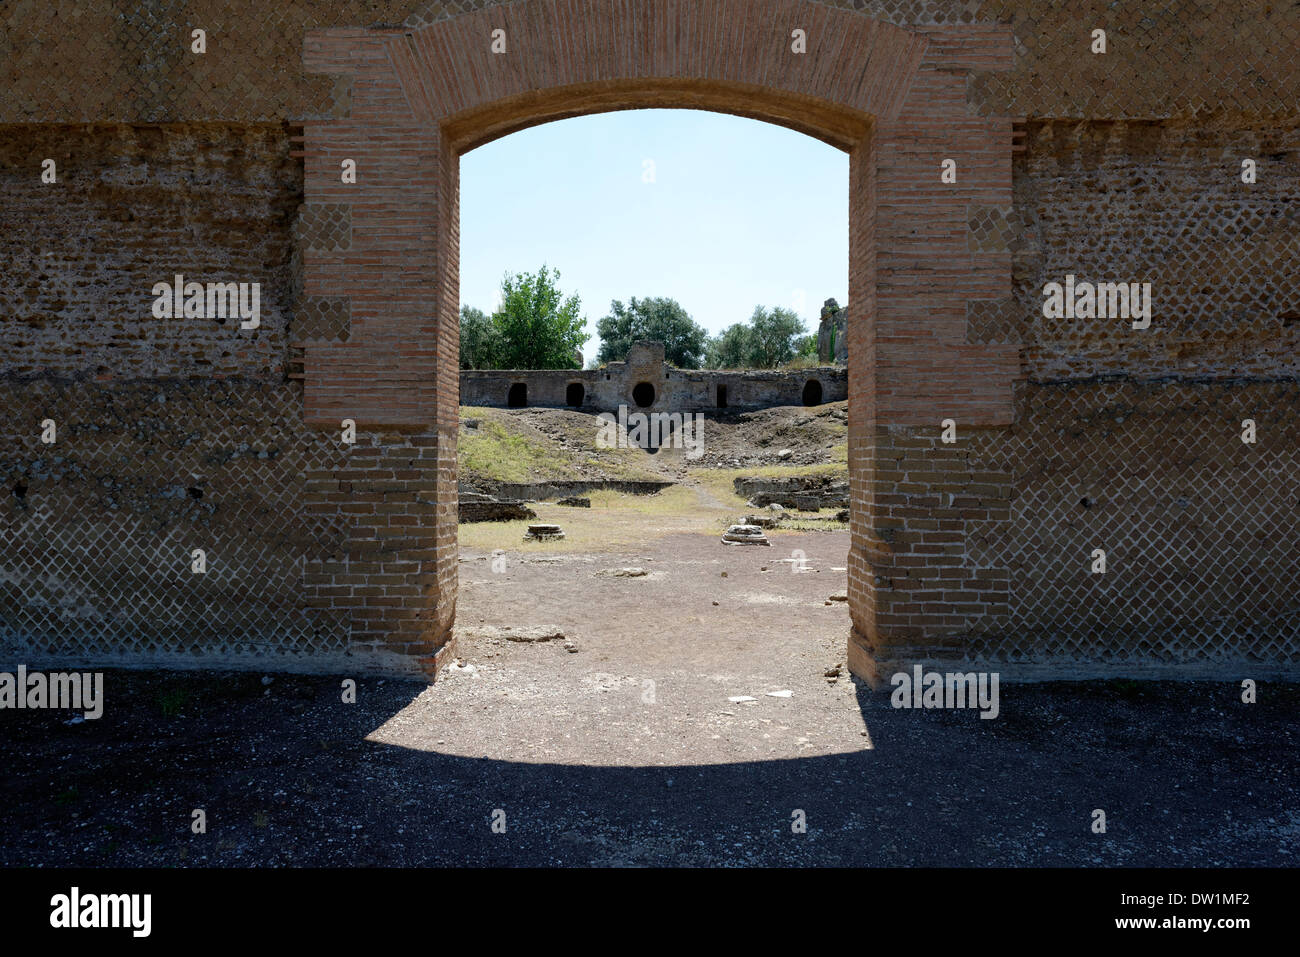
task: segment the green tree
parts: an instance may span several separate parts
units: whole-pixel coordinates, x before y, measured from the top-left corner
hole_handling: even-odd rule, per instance
[[[642,339],[664,342],[666,361],[677,368],[698,369],[703,361],[708,337],[705,329],[694,321],[681,305],[671,298],[656,297],[640,299],[632,297],[627,306],[617,300],[611,302],[610,313],[597,322],[597,332],[602,342],[596,362],[602,363],[625,360],[632,343]]]
[[[502,281],[502,304],[491,320],[500,338],[496,357],[496,368],[517,369],[567,369],[581,366],[575,357],[590,337],[584,332],[585,320],[580,314],[580,298],[576,294],[564,299],[557,285],[561,273],[544,265],[536,274],[507,274]]]
[[[463,304],[460,313],[460,369],[489,369],[498,367],[496,357],[499,346],[499,334],[491,319],[482,310]]]
[[[753,349],[753,329],[744,323],[734,323],[708,342],[706,353],[707,367],[715,369],[734,369],[748,367]]]
[[[750,321],[752,332],[750,363],[755,368],[774,368],[791,360],[796,355],[796,338],[807,333],[807,328],[795,312],[783,307],[775,307],[769,310],[761,306],[756,306]]]

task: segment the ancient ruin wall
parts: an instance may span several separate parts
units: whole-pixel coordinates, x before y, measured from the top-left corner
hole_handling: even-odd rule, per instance
[[[303,424],[299,342],[350,339],[348,301],[302,289],[303,252],[347,249],[354,229],[346,206],[303,207],[295,123],[347,116],[357,92],[345,78],[308,72],[301,58],[306,31],[331,26],[417,26],[489,4],[385,2],[280,5],[201,0],[180,6],[9,4],[0,13],[0,201],[6,269],[0,276],[0,399],[7,429],[0,461],[0,637],[7,657],[90,660],[326,668],[419,666],[454,613],[454,571],[423,564],[447,545],[448,504],[429,495],[429,473],[450,468],[434,434],[363,430],[356,447]],[[1011,426],[958,425],[959,442],[945,445],[935,425],[867,424],[871,406],[858,392],[853,443],[870,461],[855,491],[855,529],[874,544],[852,558],[855,671],[883,671],[896,661],[971,655],[1031,673],[1070,675],[1163,669],[1296,667],[1296,487],[1297,185],[1300,13],[1288,4],[1050,5],[1031,0],[824,3],[908,27],[1000,21],[1015,35],[1012,69],[974,73],[966,89],[971,112],[1024,117],[1011,206],[972,206],[968,248],[1011,259],[1012,295],[967,304],[967,341],[1021,346],[1022,370]],[[198,320],[146,321],[149,285],[173,274],[262,282],[262,327],[252,334]],[[1043,319],[1041,287],[1069,272],[1083,278],[1149,279],[1156,284],[1153,327],[1140,334],[1114,322]],[[1100,57],[1085,52],[1094,25],[1109,30],[1110,52]],[[189,574],[193,543],[204,542],[211,578]],[[1111,566],[1105,577],[1087,572],[1091,549],[1106,546]],[[208,53],[189,53],[190,30],[208,29]],[[58,185],[40,183],[40,159],[58,161]],[[1259,162],[1258,182],[1240,183],[1240,160]],[[1258,422],[1257,444],[1240,442],[1244,418]],[[47,418],[61,431],[52,448],[38,438]]]
[[[623,363],[610,363],[607,368],[591,370],[463,370],[460,374],[460,404],[466,406],[509,407],[512,387],[524,385],[527,407],[572,407],[587,411],[617,413],[621,406],[630,411],[665,412],[702,412],[725,408],[746,410],[843,402],[849,396],[846,370],[829,367],[792,371],[708,372],[660,366],[657,372],[627,373]],[[644,406],[637,402],[632,392],[643,382],[654,389],[653,401]],[[581,401],[575,405],[570,401],[570,387],[580,386]]]
[[[190,0],[185,4],[82,3],[77,0],[28,1],[7,4],[0,14],[0,58],[7,82],[0,89],[0,123],[157,122],[271,122],[332,116],[347,111],[346,84],[302,69],[302,41],[308,30],[336,27],[416,28],[482,9],[518,5],[529,0],[334,0],[328,3],[256,3],[251,0]],[[983,114],[1050,118],[1159,119],[1225,114],[1267,118],[1293,116],[1300,96],[1300,18],[1292,4],[1270,0],[1221,3],[1187,0],[1137,4],[1022,0],[813,0],[819,7],[848,10],[904,28],[1005,23],[1015,38],[1015,60],[1010,71],[985,73],[971,81],[971,106]],[[1082,55],[1095,27],[1108,30],[1111,49],[1104,58]],[[190,32],[197,27],[209,30],[209,51],[201,60],[188,53]],[[791,2],[791,16],[802,17],[802,4]]]
[[[1027,123],[1026,149],[1015,165],[1015,206],[985,239],[1013,255],[1014,289],[1007,300],[972,304],[969,334],[975,341],[1022,342],[1023,375],[1011,428],[973,430],[954,445],[942,444],[940,428],[875,430],[872,521],[880,533],[872,567],[877,587],[864,635],[881,671],[901,661],[965,658],[1013,664],[1018,674],[1219,673],[1228,668],[1293,669],[1300,664],[1300,598],[1296,598],[1300,448],[1300,357],[1300,122],[1216,117],[1201,122],[1043,120]],[[1094,282],[1123,277],[1153,281],[1153,326],[1141,332],[1122,320],[1047,319],[1042,312],[1044,286],[1069,274]],[[1241,181],[1242,158],[1255,158],[1265,174],[1249,185]],[[1096,548],[1107,552],[1106,574],[1091,572]],[[1245,421],[1255,422],[1257,441],[1242,442]]]

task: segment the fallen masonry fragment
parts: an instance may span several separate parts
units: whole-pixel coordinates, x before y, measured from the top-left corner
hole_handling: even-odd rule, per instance
[[[565,534],[559,525],[549,524],[534,524],[529,525],[524,537],[525,540],[565,539]]]
[[[595,573],[599,576],[628,578],[645,577],[649,574],[645,569],[638,567],[624,567],[626,568],[608,569]]]
[[[724,544],[743,545],[761,545],[770,547],[770,543],[765,536],[761,528],[754,525],[731,525],[721,539]]]

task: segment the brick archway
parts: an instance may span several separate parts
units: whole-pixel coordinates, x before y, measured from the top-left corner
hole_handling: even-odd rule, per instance
[[[335,77],[334,115],[304,122],[303,309],[346,317],[340,338],[303,343],[305,419],[313,427],[333,430],[346,418],[371,431],[403,438],[356,452],[345,475],[308,475],[311,507],[370,513],[350,531],[344,567],[307,567],[310,600],[350,615],[353,644],[390,650],[434,671],[446,659],[455,609],[459,157],[464,151],[530,125],[588,113],[648,107],[704,108],[769,121],[815,136],[850,153],[849,462],[852,508],[849,596],[854,630],[849,649],[850,668],[869,680],[964,625],[956,596],[982,589],[979,608],[1005,602],[1005,582],[980,578],[957,559],[971,511],[937,465],[924,464],[926,448],[940,460],[940,421],[953,418],[960,428],[1010,423],[1019,347],[969,341],[967,306],[1010,295],[1010,254],[980,238],[1011,204],[1012,120],[974,115],[965,98],[970,73],[1010,67],[1011,32],[994,24],[905,29],[809,0],[523,0],[426,24],[418,14],[406,28],[332,29],[307,34],[306,68]],[[958,183],[940,182],[942,160],[957,160]],[[340,175],[344,160],[356,161],[355,184]],[[892,440],[896,428],[909,426],[907,443]],[[797,30],[806,41],[806,52],[794,52]]]

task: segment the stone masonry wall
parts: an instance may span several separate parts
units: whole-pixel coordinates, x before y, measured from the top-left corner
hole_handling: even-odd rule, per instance
[[[422,98],[445,77],[421,73],[408,47],[381,38],[485,9],[514,23],[548,23],[580,0],[352,0],[323,4],[199,0],[173,5],[19,0],[0,6],[0,628],[0,655],[22,661],[433,671],[446,657],[455,596],[454,366],[422,371],[454,348],[455,264],[436,260],[454,242],[458,213],[450,142],[422,126],[440,107]],[[982,660],[1022,677],[1300,668],[1296,583],[1300,410],[1300,6],[1273,2],[1130,4],[1028,0],[773,0],[762,9],[816,22],[851,11],[917,31],[926,44],[895,34],[891,54],[916,75],[904,91],[872,87],[861,100],[899,111],[853,147],[850,272],[851,666],[878,676],[902,661]],[[384,361],[330,379],[315,408],[299,380],[311,356],[342,357],[375,332],[405,344],[413,408],[436,410],[423,423],[362,427],[352,447],[338,437],[353,392],[390,372]],[[179,272],[194,280],[261,282],[261,327],[254,332],[203,319],[152,320],[150,286]],[[1154,283],[1152,328],[1138,332],[1115,320],[1045,320],[1041,289],[1067,275]],[[356,148],[347,131],[392,116],[389,179],[352,192],[338,187],[337,150]],[[419,325],[397,324],[380,265],[391,254],[413,277],[400,305]],[[309,34],[329,27],[393,29],[340,37],[336,53],[304,52]],[[955,143],[964,163],[956,193],[937,182],[937,159]],[[653,0],[664,17],[724,8],[729,0]],[[915,367],[938,354],[929,393],[918,391]],[[379,230],[394,209],[417,210],[388,235]],[[1108,30],[1108,54],[1087,51],[1093,28]],[[192,29],[207,29],[208,53],[189,52]],[[40,162],[56,159],[59,183],[40,183]],[[957,443],[941,442],[939,421],[957,419]],[[193,547],[207,551],[207,573],[189,572]],[[1241,159],[1258,162],[1258,182],[1241,183]],[[1106,574],[1089,571],[1093,548],[1107,550]],[[58,424],[57,443],[40,443],[43,420]],[[1000,384],[1019,353],[1015,393]],[[1257,422],[1257,443],[1240,441],[1246,418]],[[392,184],[409,175],[419,206]],[[440,270],[436,288],[419,274],[431,262]],[[950,411],[972,395],[973,420]],[[990,369],[1000,385],[976,395]],[[383,402],[361,410],[383,422]]]
[[[902,663],[960,661],[1001,668],[1018,677],[1081,677],[1120,673],[1193,677],[1246,668],[1252,674],[1294,671],[1300,664],[1300,541],[1294,527],[1300,507],[1300,386],[1296,382],[1246,383],[1094,382],[1027,384],[1017,391],[1017,423],[1010,428],[969,430],[953,445],[942,444],[939,428],[877,428],[875,435],[874,503],[868,519],[879,531],[879,544],[871,556],[876,588],[863,636],[872,659],[861,664],[867,673],[885,676]],[[1242,422],[1257,422],[1258,442],[1242,443]],[[1092,572],[1096,548],[1106,551],[1106,573]]]
[[[292,230],[301,200],[301,165],[289,157],[290,142],[283,126],[170,125],[152,126],[113,124],[89,126],[41,125],[0,126],[0,289],[0,374],[130,379],[176,376],[244,376],[261,379],[283,379],[294,298]],[[187,318],[154,320],[152,286],[171,282],[179,271],[189,282],[261,282],[260,329],[240,332],[236,321]],[[57,183],[43,183],[40,176],[44,157],[56,160]]]
[[[873,438],[872,521],[878,527],[871,612],[859,627],[882,673],[903,659],[1001,661],[1023,674],[1208,673],[1223,666],[1294,669],[1300,662],[1300,599],[1295,599],[1300,486],[1297,346],[1300,342],[1300,125],[1294,117],[1270,123],[1218,117],[1205,122],[1047,121],[1029,123],[1026,150],[1015,165],[1015,207],[1002,226],[1001,245],[1013,255],[1014,292],[1009,299],[971,304],[971,338],[1024,344],[1014,427],[960,429],[957,444],[942,445],[938,428],[878,428]],[[1044,319],[1042,288],[1071,272],[1082,281],[1129,279],[1154,282],[1152,327],[1139,332],[1120,319]],[[1258,160],[1257,183],[1240,181],[1242,158]],[[1108,572],[1090,572],[1092,548],[1107,550]],[[1246,418],[1257,423],[1257,443],[1240,441]]]
[[[522,0],[338,0],[327,3],[257,3],[252,0],[190,0],[186,3],[86,3],[75,0],[13,0],[0,9],[0,63],[6,64],[0,95],[0,123],[231,121],[268,122],[330,116],[347,107],[334,80],[302,70],[302,39],[308,30],[334,27],[418,27],[482,9],[516,5]],[[979,112],[1033,117],[1141,119],[1199,116],[1214,111],[1255,116],[1292,115],[1300,93],[1300,14],[1292,3],[1270,0],[1221,3],[1193,0],[1124,4],[1092,0],[818,0],[824,8],[850,10],[899,26],[959,25],[992,22],[1008,24],[1016,40],[1013,70],[981,76],[972,81],[972,103]],[[1095,27],[1109,30],[1111,52],[1102,59],[1085,52]],[[208,53],[198,58],[189,52],[191,30],[208,30]]]
[[[303,424],[302,385],[291,377],[297,340],[322,334],[321,314],[301,297],[301,248],[338,238],[338,229],[302,213],[302,170],[284,126],[112,125],[0,127],[0,242],[8,268],[0,273],[0,409],[5,425],[0,460],[0,650],[25,662],[66,658],[104,663],[382,671],[430,668],[429,594],[455,585],[425,573],[437,510],[425,459],[432,441],[411,435],[362,431],[355,446]],[[260,327],[242,331],[235,320],[152,317],[152,285],[178,272],[188,280],[260,282]],[[56,159],[58,183],[42,183],[37,175],[46,156]],[[191,551],[205,551],[207,572],[191,573]],[[39,441],[46,419],[57,428],[54,444]]]
[[[305,671],[433,671],[435,649],[427,634],[446,623],[429,619],[427,595],[441,583],[421,566],[433,557],[437,506],[428,492],[431,437],[375,433],[347,446],[338,435],[303,427],[300,385],[196,378],[110,383],[8,379],[0,381],[0,413],[5,424],[0,450],[0,650],[24,663],[65,660],[134,666],[156,662],[171,667],[251,667]],[[40,442],[43,420],[56,425],[56,442]],[[192,571],[193,549],[205,552],[206,572]]]

